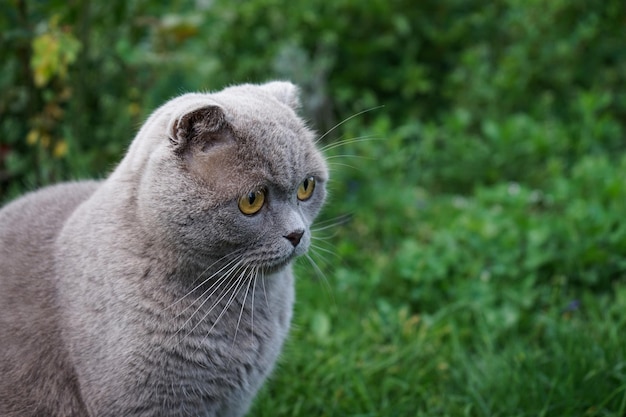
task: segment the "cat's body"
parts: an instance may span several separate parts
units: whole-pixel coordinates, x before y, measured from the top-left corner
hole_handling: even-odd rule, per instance
[[[323,203],[326,165],[314,145],[312,134],[294,113],[298,95],[293,84],[271,83],[260,86],[243,85],[212,94],[189,94],[170,101],[155,112],[138,133],[123,161],[106,180],[57,185],[25,196],[0,210],[0,416],[239,416],[245,414],[255,393],[272,369],[288,331],[294,295],[291,259],[305,252],[310,242],[309,226]]]

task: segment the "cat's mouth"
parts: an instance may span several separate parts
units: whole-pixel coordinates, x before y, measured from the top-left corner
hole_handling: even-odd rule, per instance
[[[308,245],[301,244],[289,250],[282,250],[270,253],[258,253],[250,257],[247,262],[250,266],[259,270],[266,274],[278,272],[289,266],[294,259],[306,253]]]
[[[293,250],[289,255],[278,258],[271,259],[258,262],[258,266],[260,267],[260,270],[267,274],[275,273],[280,271],[287,267],[298,255]]]

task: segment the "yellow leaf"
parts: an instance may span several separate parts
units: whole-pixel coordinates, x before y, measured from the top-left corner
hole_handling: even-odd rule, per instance
[[[53,151],[53,156],[57,158],[61,158],[67,154],[68,146],[66,142],[67,141],[61,140],[55,144]]]
[[[59,63],[58,51],[59,47],[58,40],[50,33],[45,33],[34,38],[32,44],[33,54],[31,58],[31,63],[35,84],[39,87],[41,87],[48,83],[58,71]]]
[[[58,28],[57,18],[53,16],[51,19],[45,32],[35,37],[32,42],[32,55],[30,63],[34,81],[38,87],[42,87],[48,83],[51,79],[57,76],[63,79],[66,77],[69,66],[76,61],[79,52],[81,48],[81,44],[69,30],[62,30]]]
[[[38,142],[40,135],[39,131],[35,129],[31,129],[27,135],[26,138],[26,142],[27,144],[32,146],[36,144]]]

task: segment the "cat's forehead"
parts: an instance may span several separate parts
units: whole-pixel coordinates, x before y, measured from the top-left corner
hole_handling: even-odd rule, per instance
[[[216,102],[224,108],[228,122],[232,127],[236,136],[238,149],[241,158],[248,159],[249,163],[265,168],[278,176],[288,168],[298,170],[322,169],[319,165],[319,156],[314,143],[315,138],[314,134],[296,114],[293,109],[260,90],[252,88],[236,88],[231,91],[227,89],[216,96]]]
[[[316,149],[313,141],[314,137],[312,132],[302,126],[295,128],[266,121],[256,123],[234,125],[236,141],[233,147],[233,157],[240,171],[250,182],[272,184],[286,190],[296,187],[307,175],[315,175],[322,178],[326,176],[324,163],[320,153]]]
[[[326,166],[314,143],[315,135],[296,114],[293,109],[258,89],[234,88],[210,96],[211,100],[221,107],[235,140],[228,146],[201,165],[199,174],[213,178],[210,182],[229,192],[248,192],[252,186],[272,185],[285,190],[293,190],[307,175],[316,175],[322,179],[326,178]]]

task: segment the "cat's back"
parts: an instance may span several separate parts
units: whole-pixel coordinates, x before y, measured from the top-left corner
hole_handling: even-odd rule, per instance
[[[65,183],[52,186],[28,194],[8,204],[0,210],[0,282],[5,282],[12,272],[20,272],[15,269],[23,262],[28,266],[33,264],[34,256],[46,258],[49,250],[65,221],[81,203],[91,196],[100,183],[96,181],[85,181],[83,182]]]
[[[33,390],[52,391],[56,388],[47,385],[64,361],[63,354],[58,348],[58,331],[54,301],[55,290],[52,260],[54,242],[63,225],[72,212],[95,191],[99,183],[94,181],[55,185],[26,195],[8,204],[0,210],[0,376],[0,396],[6,400],[0,402],[0,415],[26,415],[47,411],[46,404],[39,404],[43,408],[36,410],[20,410],[20,396],[25,395],[19,387],[30,386]],[[34,334],[37,338],[37,344],[30,341]],[[69,382],[65,389],[72,389]],[[48,358],[44,362],[38,358]]]
[[[48,187],[26,195],[10,203],[0,210],[0,309],[5,319],[11,312],[35,303],[35,299],[29,298],[29,294],[46,286],[44,277],[50,274],[52,249],[56,238],[64,223],[74,210],[95,191],[99,183],[95,181],[65,183]],[[43,272],[37,275],[33,271]]]
[[[28,311],[41,311],[39,303],[50,298],[54,289],[52,259],[54,242],[65,222],[75,209],[95,191],[99,183],[95,181],[66,183],[48,187],[26,195],[10,203],[0,210],[0,347],[15,342],[15,337],[10,330],[18,325],[22,321],[33,320]]]

